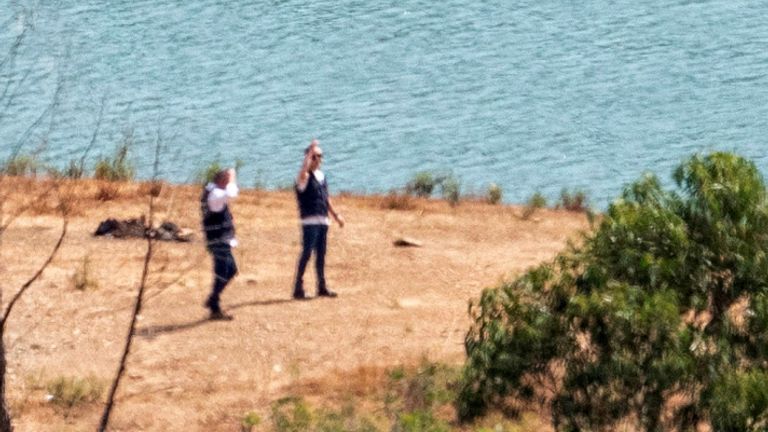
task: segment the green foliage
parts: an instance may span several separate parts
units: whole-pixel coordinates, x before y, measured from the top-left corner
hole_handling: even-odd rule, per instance
[[[415,174],[413,178],[406,186],[406,191],[419,197],[427,198],[431,196],[435,188],[439,183],[439,179],[430,172],[428,171],[423,171]]]
[[[495,183],[491,183],[488,187],[486,194],[486,201],[491,204],[499,204],[503,197],[503,191],[501,187]]]
[[[708,420],[717,431],[765,431],[768,406],[768,375],[763,370],[768,354],[768,208],[765,184],[753,163],[730,153],[715,153],[691,158],[675,171],[676,191],[664,191],[655,177],[648,175],[627,187],[621,197],[612,203],[594,232],[586,234],[582,243],[559,255],[555,261],[530,270],[517,280],[483,292],[470,308],[474,323],[464,340],[468,356],[456,405],[460,417],[465,420],[480,415],[489,407],[542,403],[551,414],[553,427],[558,431],[611,430],[630,420],[638,431],[694,430],[699,422]]]
[[[214,178],[217,173],[227,168],[218,160],[214,160],[198,171],[195,177],[195,182],[202,184],[206,184],[213,181]],[[243,160],[237,159],[235,162],[234,170],[239,171],[244,164]],[[257,177],[256,184],[256,188],[260,187],[259,179]]]
[[[224,168],[219,161],[213,161],[203,168],[199,170],[195,177],[196,182],[202,184],[206,184],[212,182],[216,174]]]
[[[35,177],[40,169],[42,168],[42,164],[38,160],[36,156],[32,155],[16,155],[5,162],[0,169],[0,172],[5,175],[14,176],[28,176]]]
[[[401,414],[395,427],[392,428],[393,432],[449,432],[449,427],[445,422],[434,417],[431,411],[416,411]]]
[[[104,383],[94,377],[89,377],[84,379],[75,377],[59,377],[46,384],[46,391],[52,396],[51,403],[66,409],[71,409],[82,404],[94,402],[100,399],[104,391]]]
[[[541,193],[537,191],[529,198],[527,203],[523,211],[522,215],[522,219],[528,219],[538,210],[546,207],[547,203],[546,199]]]
[[[444,199],[448,201],[451,206],[455,206],[459,204],[461,192],[460,191],[461,187],[458,179],[451,175],[449,175],[443,178],[442,178],[440,183],[442,196]]]
[[[434,174],[428,171],[423,171],[417,173],[412,180],[408,182],[405,188],[406,193],[420,197],[427,198],[431,196],[435,189],[439,186],[441,191],[442,198],[447,200],[453,206],[457,205],[460,200],[460,183],[456,177],[449,173],[443,174]]]
[[[117,147],[114,154],[111,158],[101,158],[96,164],[94,170],[94,178],[103,180],[114,181],[128,181],[133,180],[135,173],[135,169],[128,159],[129,148],[133,145],[133,132],[128,131],[124,133],[122,141]]]
[[[379,430],[373,422],[366,418],[358,416],[352,404],[345,405],[340,411],[326,410],[312,410],[302,398],[294,397],[288,397],[279,400],[272,405],[272,413],[273,427],[276,432],[374,432]]]
[[[561,208],[569,211],[580,212],[586,211],[588,207],[587,204],[587,197],[584,191],[578,190],[571,192],[566,189],[562,189],[559,201],[556,206],[556,208]]]
[[[313,419],[309,406],[305,403],[303,399],[294,397],[287,397],[279,400],[272,405],[272,418],[275,431],[280,432],[302,432],[310,430]]]
[[[246,413],[241,422],[241,432],[252,432],[253,428],[261,424],[261,417],[257,413],[253,412]]]

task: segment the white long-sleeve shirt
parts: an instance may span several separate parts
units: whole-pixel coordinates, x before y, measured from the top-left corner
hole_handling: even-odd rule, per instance
[[[237,197],[239,193],[239,189],[236,183],[230,181],[224,190],[213,183],[207,183],[206,188],[209,192],[207,199],[208,209],[213,212],[221,212],[228,203],[229,199]]]
[[[213,212],[221,212],[228,203],[229,199],[237,197],[239,193],[239,188],[235,182],[231,182],[227,184],[226,188],[222,189],[213,183],[209,183],[205,186],[209,193],[207,199],[208,209]],[[229,240],[230,247],[237,247],[239,243],[235,237]]]

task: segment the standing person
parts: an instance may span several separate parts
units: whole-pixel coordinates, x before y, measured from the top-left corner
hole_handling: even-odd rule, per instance
[[[220,307],[220,295],[232,278],[239,272],[231,249],[237,246],[233,217],[229,207],[229,199],[237,197],[239,189],[236,183],[236,174],[234,169],[228,169],[217,172],[212,181],[205,186],[201,199],[201,206],[207,249],[213,258],[214,277],[212,291],[204,305],[210,310],[210,320],[233,320],[232,316],[223,312]]]
[[[298,263],[293,293],[293,298],[299,300],[306,299],[303,283],[303,275],[313,250],[315,254],[315,260],[317,276],[317,297],[337,297],[336,293],[327,288],[324,269],[327,240],[327,234],[330,223],[328,213],[332,215],[340,227],[344,227],[345,221],[341,214],[336,211],[329,196],[327,184],[324,173],[319,169],[324,155],[317,139],[313,139],[306,149],[303,163],[297,177],[295,187],[302,227],[302,241],[303,247]]]

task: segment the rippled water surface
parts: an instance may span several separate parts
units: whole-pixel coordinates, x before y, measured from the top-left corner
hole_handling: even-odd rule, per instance
[[[503,186],[506,201],[523,202],[537,189],[553,200],[563,187],[585,189],[596,205],[602,205],[647,169],[668,180],[672,168],[690,153],[719,149],[734,150],[754,159],[764,174],[768,169],[768,19],[768,2],[729,0],[693,1],[439,1],[233,1],[211,0],[166,1],[142,0],[29,2],[0,0],[0,156],[6,157],[20,144],[27,152],[43,148],[42,158],[60,165],[81,156],[94,138],[88,160],[111,153],[124,134],[133,134],[132,155],[142,177],[149,177],[158,133],[163,141],[162,177],[187,182],[208,160],[242,161],[241,181],[274,187],[290,184],[309,138],[317,136],[326,150],[326,169],[335,191],[383,192],[403,185],[419,170],[453,171],[466,190],[480,192],[492,181]]]

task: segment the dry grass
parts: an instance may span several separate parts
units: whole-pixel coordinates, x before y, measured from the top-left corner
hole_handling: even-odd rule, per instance
[[[233,206],[241,246],[235,252],[241,272],[223,295],[223,307],[237,318],[228,323],[206,321],[202,304],[211,286],[211,262],[200,239],[190,244],[161,243],[152,265],[147,300],[125,380],[118,395],[113,431],[237,431],[245,413],[255,412],[268,424],[270,403],[292,392],[304,393],[321,406],[327,395],[347,393],[362,400],[382,383],[379,371],[416,362],[423,356],[446,364],[459,364],[463,358],[463,338],[468,327],[467,300],[501,279],[554,256],[586,223],[585,215],[541,209],[534,221],[515,218],[520,208],[469,201],[454,208],[444,201],[416,199],[413,211],[382,210],[380,197],[336,196],[335,203],[346,217],[347,227],[330,229],[327,275],[330,286],[341,295],[336,299],[296,302],[289,299],[300,239],[294,193],[244,190]],[[195,186],[153,186],[137,183],[117,183],[120,193],[114,200],[100,201],[95,196],[104,183],[94,180],[66,181],[61,184],[75,209],[67,237],[57,258],[21,301],[8,323],[9,399],[14,406],[16,431],[92,430],[98,422],[100,403],[90,404],[67,419],[40,398],[42,394],[25,392],[24,377],[44,368],[51,376],[97,376],[106,380],[114,374],[145,252],[145,242],[92,237],[99,222],[110,217],[125,219],[147,214],[148,193],[159,193],[157,221],[167,219],[197,231],[199,224],[199,188]],[[5,300],[42,261],[56,238],[60,222],[55,212],[25,212],[3,236],[0,252]],[[3,178],[0,187],[11,195],[3,210],[19,208],[26,197],[40,193],[46,182]],[[100,288],[82,291],[72,290],[72,270],[83,265],[83,256],[89,256],[89,276]],[[422,249],[393,248],[392,241],[403,235],[423,241]],[[304,282],[309,293],[313,293],[314,276],[311,265]]]

